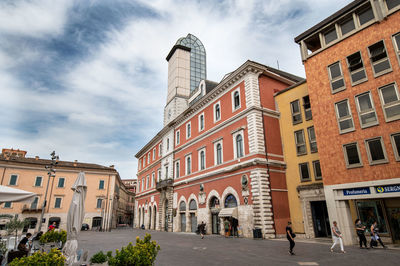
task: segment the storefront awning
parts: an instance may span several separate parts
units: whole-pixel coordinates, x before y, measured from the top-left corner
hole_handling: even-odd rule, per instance
[[[238,211],[237,207],[233,208],[225,208],[221,209],[221,210],[218,215],[220,217],[232,217],[236,219],[238,219]]]

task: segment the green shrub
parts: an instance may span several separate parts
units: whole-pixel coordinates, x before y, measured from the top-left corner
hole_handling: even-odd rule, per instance
[[[57,242],[62,241],[62,242],[64,245],[67,239],[67,232],[64,230],[59,231],[61,232],[54,231],[56,230],[52,230],[47,232],[40,237],[40,243],[45,244],[43,243]]]
[[[90,260],[91,263],[96,263],[101,264],[107,261],[107,255],[105,254],[101,251],[97,253],[92,256]]]
[[[157,245],[156,241],[151,241],[151,235],[147,233],[142,241],[138,236],[136,239],[136,245],[134,246],[130,242],[127,247],[122,247],[120,252],[117,248],[115,257],[112,256],[112,252],[107,253],[108,258],[108,262],[110,266],[123,266],[127,265],[144,266],[149,266],[154,264],[157,254],[160,249],[160,245]]]
[[[34,266],[38,265],[55,266],[63,266],[65,261],[65,258],[60,251],[56,249],[52,249],[49,253],[41,252],[39,251],[28,257],[17,258],[12,261],[9,265],[12,266]]]

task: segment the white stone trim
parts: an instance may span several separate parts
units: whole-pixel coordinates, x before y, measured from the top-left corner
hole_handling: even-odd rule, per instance
[[[265,149],[264,134],[262,117],[260,112],[253,112],[247,116],[248,132],[249,153],[264,153],[265,155]]]
[[[210,199],[215,196],[216,197],[217,197],[220,203],[221,206],[221,198],[219,194],[216,190],[215,191],[214,189],[210,191],[207,196],[206,201],[206,208],[209,209],[210,207]]]
[[[246,104],[247,108],[252,106],[261,107],[260,97],[259,80],[258,81],[260,73],[250,73],[244,78],[245,84],[245,96]]]
[[[235,189],[230,186],[229,186],[225,188],[221,196],[220,201],[220,206],[223,208],[225,208],[225,200],[227,196],[227,195],[231,194],[235,197],[237,201],[237,205],[240,206],[240,199],[239,195],[236,191]]]

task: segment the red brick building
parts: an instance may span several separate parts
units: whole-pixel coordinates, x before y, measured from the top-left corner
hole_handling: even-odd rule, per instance
[[[136,154],[139,162],[138,173],[138,186],[136,192],[136,225],[158,230],[192,232],[196,231],[197,225],[203,221],[207,224],[207,233],[219,234],[223,232],[225,218],[233,225],[238,225],[239,232],[246,237],[253,236],[253,228],[260,228],[263,237],[273,237],[277,234],[284,234],[289,215],[283,155],[279,129],[279,113],[276,111],[273,94],[297,82],[300,78],[285,72],[265,66],[256,62],[248,61],[227,75],[218,83],[205,80],[205,50],[200,41],[190,33],[187,37],[179,39],[167,57],[169,67],[167,103],[164,112],[164,128]]]
[[[344,234],[345,243],[356,242],[354,219],[359,218],[368,226],[376,219],[386,241],[400,241],[400,95],[399,91],[400,71],[400,2],[392,0],[358,0],[353,2],[295,38],[301,49],[301,54],[305,68],[320,158],[324,186],[330,221],[337,221]]]

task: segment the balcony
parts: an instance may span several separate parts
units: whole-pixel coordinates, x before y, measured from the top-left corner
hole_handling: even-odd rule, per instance
[[[40,207],[33,207],[29,205],[23,205],[22,209],[22,213],[38,213],[42,211],[42,208]]]
[[[168,187],[172,187],[173,185],[173,179],[165,179],[167,180],[162,180],[158,182],[157,181],[156,188],[157,190],[161,190],[166,188]]]

